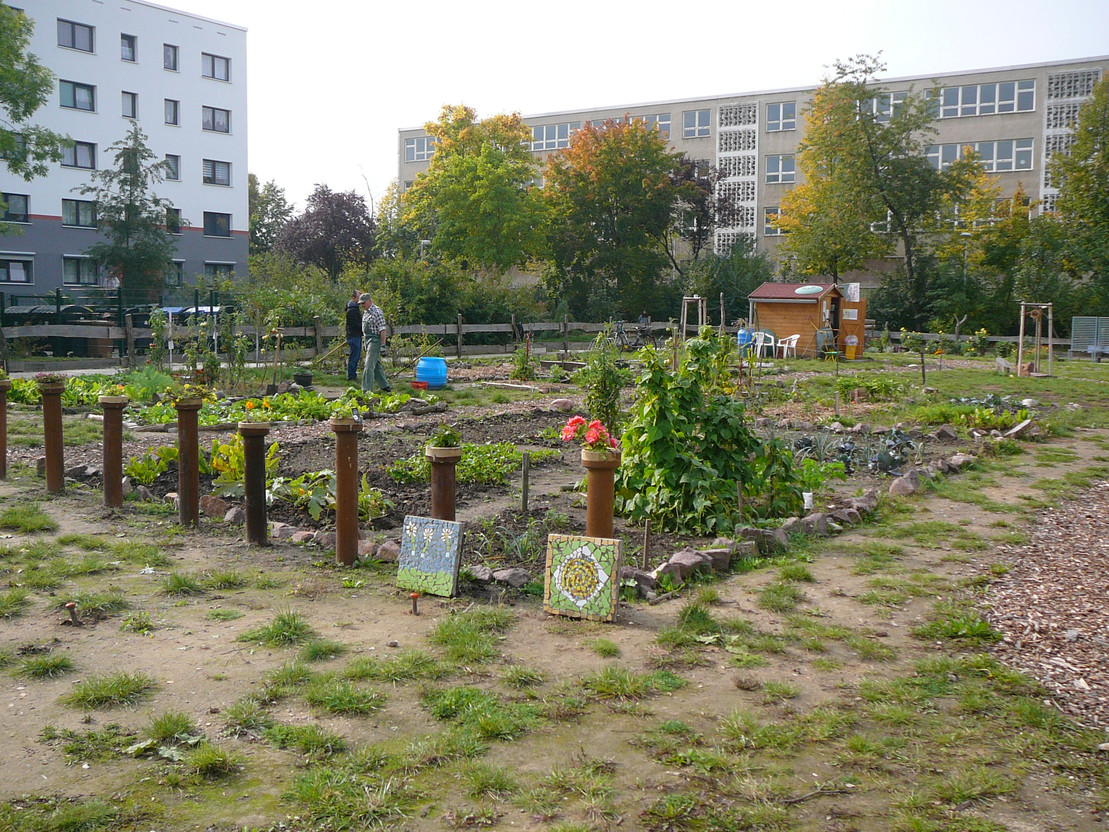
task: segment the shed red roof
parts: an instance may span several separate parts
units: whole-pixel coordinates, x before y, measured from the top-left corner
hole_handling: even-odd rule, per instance
[[[815,300],[827,294],[829,290],[836,289],[836,284],[830,283],[794,283],[766,282],[749,295],[749,299],[758,300]],[[797,288],[807,286],[815,286],[820,287],[820,291],[811,293],[797,293]]]

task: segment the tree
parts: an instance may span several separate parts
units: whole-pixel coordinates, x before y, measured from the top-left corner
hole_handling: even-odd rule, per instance
[[[719,169],[683,154],[678,158],[677,167],[672,177],[679,194],[673,213],[671,225],[665,238],[667,256],[676,272],[684,276],[690,267],[698,263],[703,253],[711,253],[717,226],[734,226],[737,206],[719,186],[724,177]]]
[[[894,280],[908,316],[918,322],[926,315],[928,290],[927,271],[919,263],[928,250],[925,241],[932,219],[946,196],[955,200],[969,188],[965,166],[940,173],[926,158],[925,149],[934,131],[931,124],[936,114],[931,97],[911,91],[895,96],[872,81],[886,67],[874,57],[863,55],[835,64],[833,74],[817,89],[807,115],[807,132],[799,152],[802,169],[811,187],[785,202],[786,212],[779,222],[792,233],[787,245],[801,256],[801,268],[813,274],[824,265],[834,276],[846,268],[854,268],[877,253],[891,253],[899,245],[904,274]],[[868,238],[865,229],[888,229],[888,235],[879,241]]]
[[[497,115],[478,122],[474,109],[460,106],[444,106],[438,120],[424,126],[435,143],[435,152],[427,170],[418,175],[404,197],[403,220],[417,230],[419,240],[430,240],[431,253],[502,273],[512,266],[523,266],[539,248],[542,232],[542,204],[536,185],[539,169],[529,150],[532,131],[519,114]]]
[[[684,295],[698,295],[707,298],[710,315],[715,314],[719,297],[723,293],[725,321],[730,324],[739,318],[746,318],[748,314],[748,297],[757,287],[774,278],[774,266],[769,255],[757,251],[754,239],[747,235],[739,235],[730,252],[724,256],[711,255],[693,263],[685,273],[686,282],[683,286]]]
[[[287,200],[284,189],[278,186],[274,180],[270,180],[260,187],[258,177],[251,172],[248,177],[249,231],[249,250],[251,255],[270,251],[279,233],[293,215],[293,207]]]
[[[1109,76],[1105,76],[1095,85],[1091,97],[1080,107],[1073,142],[1069,154],[1057,154],[1052,157],[1049,169],[1052,181],[1059,189],[1057,209],[1069,239],[1068,249],[1078,274],[1091,277],[1100,284],[1103,297],[1109,292]]]
[[[318,266],[327,273],[332,282],[336,283],[347,265],[364,268],[374,259],[375,224],[364,199],[353,191],[336,193],[324,185],[317,185],[307,202],[304,212],[286,223],[274,240],[274,248],[289,255],[299,262]]]
[[[172,267],[177,244],[167,229],[172,203],[155,195],[150,188],[165,179],[170,167],[165,160],[157,160],[146,144],[146,136],[136,123],[124,139],[111,145],[108,150],[114,153],[113,167],[97,170],[91,174],[91,182],[76,189],[82,194],[93,197],[97,205],[97,227],[105,239],[89,247],[85,252],[120,281],[120,289],[125,304],[150,303],[159,301],[164,273]]]
[[[53,89],[54,77],[27,49],[33,29],[33,21],[24,13],[5,4],[0,4],[0,156],[9,171],[27,180],[47,174],[50,163],[60,161],[66,138],[47,129],[29,124],[28,120],[48,99]]]
[[[549,226],[545,280],[550,295],[566,302],[571,313],[586,315],[636,314],[643,309],[663,318],[674,311],[659,293],[669,261],[665,239],[684,191],[676,177],[681,156],[667,150],[666,143],[653,127],[635,119],[583,127],[572,136],[570,146],[547,157],[545,197],[548,205]]]

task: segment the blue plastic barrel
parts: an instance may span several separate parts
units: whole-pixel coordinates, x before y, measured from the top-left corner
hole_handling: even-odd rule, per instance
[[[445,359],[438,357],[423,357],[418,361],[416,369],[416,380],[426,382],[429,389],[438,389],[444,387],[447,382],[447,365]]]

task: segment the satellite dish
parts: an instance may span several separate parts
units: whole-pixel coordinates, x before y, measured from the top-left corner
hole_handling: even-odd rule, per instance
[[[800,286],[794,290],[796,295],[811,295],[818,294],[824,290],[822,286],[810,284],[806,285]]]

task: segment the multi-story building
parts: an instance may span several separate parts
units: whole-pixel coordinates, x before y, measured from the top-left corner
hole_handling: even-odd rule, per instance
[[[47,176],[26,181],[0,167],[0,189],[7,207],[5,219],[22,232],[0,236],[0,289],[8,303],[30,302],[61,287],[67,294],[80,299],[113,282],[84,252],[98,239],[95,204],[76,189],[90,182],[90,171],[112,167],[111,145],[125,138],[134,123],[142,129],[156,158],[169,161],[170,176],[152,189],[176,210],[167,220],[177,245],[175,268],[166,277],[167,290],[190,283],[199,274],[220,275],[246,272],[248,239],[246,29],[138,0],[35,0],[17,4],[35,23],[29,51],[56,75],[53,94],[29,121],[69,136],[74,142]]]
[[[969,146],[973,146],[986,170],[997,176],[1004,193],[1011,196],[1019,186],[1045,210],[1053,209],[1056,192],[1045,178],[1049,157],[1069,149],[1078,108],[1104,72],[1109,71],[1109,56],[924,76],[883,79],[879,84],[889,92],[872,100],[879,118],[890,113],[907,91],[937,90],[938,100],[935,143],[928,149],[928,157],[937,168],[949,165]],[[816,87],[807,87],[525,116],[534,133],[530,148],[538,158],[569,145],[572,133],[587,123],[635,117],[655,126],[675,150],[717,166],[725,176],[721,186],[737,206],[737,225],[717,230],[716,250],[727,251],[738,233],[754,236],[760,250],[776,252],[780,232],[767,220],[777,214],[782,195],[800,180],[795,157],[805,133],[805,112]],[[434,141],[421,129],[401,129],[398,138],[398,183],[406,190],[435,153]]]

